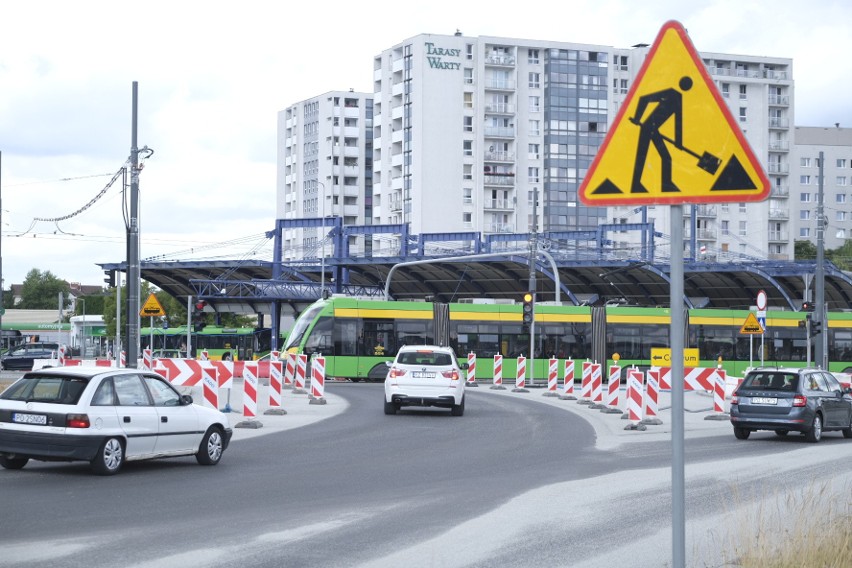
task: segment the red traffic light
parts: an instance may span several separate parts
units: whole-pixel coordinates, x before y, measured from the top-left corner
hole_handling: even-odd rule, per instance
[[[199,300],[195,305],[196,310],[201,311],[204,309],[207,304],[207,302],[203,300]]]

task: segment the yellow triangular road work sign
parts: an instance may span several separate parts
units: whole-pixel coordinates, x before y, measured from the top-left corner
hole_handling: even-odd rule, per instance
[[[757,319],[754,313],[749,313],[747,317],[740,330],[740,334],[763,334],[764,330]]]
[[[592,206],[762,201],[769,196],[770,186],[767,176],[718,90],[681,24],[671,20],[662,27],[619,112],[580,187],[581,202]]]
[[[165,311],[159,301],[152,292],[140,310],[140,316],[166,316]]]

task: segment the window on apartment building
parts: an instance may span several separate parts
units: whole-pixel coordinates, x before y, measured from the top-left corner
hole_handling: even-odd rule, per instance
[[[540,144],[528,144],[528,158],[533,159],[540,159]]]
[[[810,228],[804,227],[800,227],[799,232],[799,236],[802,237],[810,237]]]
[[[835,235],[836,238],[841,239],[846,239],[846,229],[838,229]]]
[[[800,178],[800,185],[810,185],[811,183],[811,176],[809,175],[801,175]]]
[[[730,83],[723,83],[725,82],[721,83],[721,92],[723,97],[725,98],[729,98],[730,90]]]
[[[464,83],[467,84],[473,84],[474,80],[473,79],[473,71],[475,71],[471,68],[465,68],[464,71]]]
[[[541,112],[541,96],[529,96],[529,112]]]
[[[743,236],[743,237],[747,236],[747,222],[745,221],[739,221],[739,236]]]
[[[800,166],[803,167],[811,167],[811,158],[807,157],[801,157],[800,160]]]
[[[540,135],[540,121],[538,120],[530,120],[529,123],[529,134],[532,135]]]
[[[836,197],[836,203],[840,203],[841,204],[846,202],[846,194],[837,194]]]
[[[801,193],[800,194],[800,202],[804,203],[808,203],[811,202],[811,193],[805,192]]]
[[[471,60],[473,59],[473,48],[474,48],[473,44],[466,44],[466,59]]]
[[[467,108],[473,108],[473,93],[469,93],[467,92],[463,94],[464,100],[464,107]]]
[[[466,156],[471,156],[473,155],[473,151],[472,147],[473,145],[473,141],[469,140],[464,140],[463,143],[463,154]]]
[[[800,210],[800,219],[803,220],[809,220],[811,219],[810,210],[802,209],[804,210]]]
[[[747,85],[743,84],[739,85],[739,99],[742,100],[746,100],[747,98]]]
[[[463,167],[463,179],[466,180],[472,180],[473,178],[472,169],[472,165],[470,164],[464,164]]]
[[[463,116],[463,130],[467,132],[472,132],[473,130],[473,117],[469,116],[465,116],[464,118]]]
[[[846,221],[847,219],[847,212],[845,211],[836,211],[836,220],[839,221]]]
[[[747,108],[745,107],[739,107],[739,121],[744,123],[747,119]]]
[[[739,203],[739,211],[740,213],[744,213],[747,211],[746,207],[746,203]]]
[[[540,80],[541,74],[536,72],[530,72],[528,78],[528,86],[531,88],[540,88]]]
[[[729,221],[727,220],[722,220],[721,223],[721,229],[722,235],[729,235]]]
[[[533,64],[538,64],[540,61],[540,53],[539,49],[528,49],[528,63]]]
[[[815,158],[814,163],[816,168],[818,168],[822,166],[821,160],[819,158]]]
[[[463,219],[463,223],[467,226],[473,225],[472,224],[472,213],[468,212],[463,212],[462,215]]]
[[[463,188],[463,202],[466,203],[472,203],[472,189],[470,188]]]
[[[540,179],[539,167],[528,167],[528,182],[533,183],[539,183]]]
[[[619,89],[620,94],[627,94],[628,90],[628,83],[629,85],[628,79],[620,79],[620,91]]]
[[[616,69],[625,71],[628,70],[628,57],[624,55],[614,55],[613,59],[613,63]]]
[[[847,177],[845,176],[837,176],[836,181],[836,185],[840,186],[844,186],[847,185]]]
[[[722,213],[728,213],[729,211],[729,204],[727,203],[722,203],[721,205],[721,209]]]
[[[847,166],[847,161],[846,159],[838,158],[836,161],[836,167],[839,168],[846,168]]]

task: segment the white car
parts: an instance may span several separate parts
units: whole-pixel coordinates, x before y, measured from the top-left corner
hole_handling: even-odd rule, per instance
[[[0,466],[7,469],[22,469],[30,460],[53,461],[89,461],[95,474],[106,475],[118,473],[125,461],[193,455],[201,465],[217,465],[228,446],[232,433],[227,416],[218,410],[194,404],[191,396],[181,394],[158,374],[134,369],[118,369],[91,367],[64,367],[30,371],[0,394]]]
[[[385,396],[384,413],[390,415],[395,414],[401,407],[412,406],[450,408],[452,416],[463,416],[465,404],[465,378],[460,370],[467,368],[467,362],[460,366],[452,349],[447,347],[421,345],[419,346],[403,346],[398,352],[394,362],[388,362],[389,369],[385,382]]]

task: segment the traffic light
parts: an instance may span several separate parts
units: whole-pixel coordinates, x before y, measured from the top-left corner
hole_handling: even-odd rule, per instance
[[[813,302],[804,301],[802,304],[802,311],[811,312],[815,311],[815,306]]]
[[[822,322],[820,321],[813,321],[813,319],[810,323],[810,337],[813,337],[820,334],[821,332],[821,326]]]
[[[522,325],[523,331],[528,332],[531,328],[534,318],[534,312],[535,294],[532,292],[526,292],[523,297]]]
[[[105,271],[106,277],[104,281],[107,285],[108,288],[115,288],[115,270],[109,270]]]
[[[208,302],[202,300],[198,300],[194,306],[193,315],[192,319],[194,331],[201,331],[206,325],[204,319],[204,315],[203,311]]]

